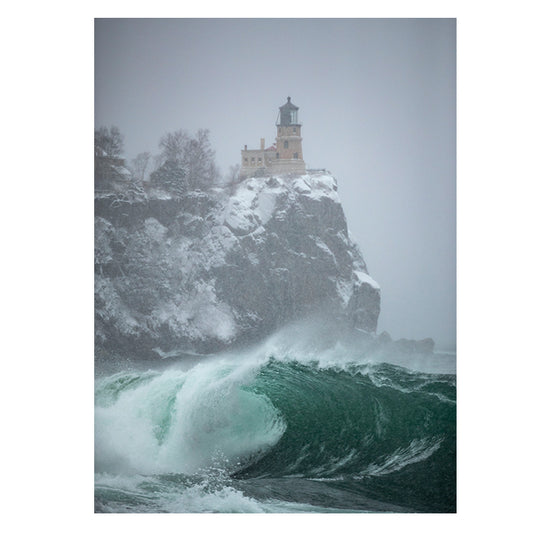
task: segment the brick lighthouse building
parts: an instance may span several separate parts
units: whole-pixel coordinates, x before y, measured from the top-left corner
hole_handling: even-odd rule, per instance
[[[241,177],[258,176],[269,176],[277,174],[305,174],[305,163],[303,159],[302,148],[301,125],[298,121],[298,107],[293,104],[289,96],[286,103],[279,108],[278,118],[276,123],[277,131],[276,141],[274,145],[266,149],[264,139],[260,139],[260,149],[248,149],[247,144],[241,152]]]

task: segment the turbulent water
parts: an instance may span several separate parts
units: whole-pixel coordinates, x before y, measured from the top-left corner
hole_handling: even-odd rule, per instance
[[[434,354],[402,361],[384,357],[364,358],[353,350],[338,346],[318,352],[299,348],[262,347],[254,352],[216,356],[173,363],[162,369],[132,369],[97,377],[95,389],[95,511],[105,512],[456,512],[456,383],[453,354]]]

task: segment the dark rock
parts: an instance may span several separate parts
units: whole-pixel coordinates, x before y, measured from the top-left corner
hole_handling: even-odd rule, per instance
[[[392,350],[408,354],[429,354],[433,353],[435,342],[430,338],[426,338],[422,340],[417,340],[403,339],[403,338],[392,342]]]

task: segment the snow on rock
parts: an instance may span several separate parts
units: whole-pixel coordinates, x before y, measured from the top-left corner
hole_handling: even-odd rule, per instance
[[[314,236],[311,236],[311,238],[314,242],[319,251],[324,254],[329,258],[333,261],[332,262],[336,264],[336,260],[335,256],[328,246],[318,237]]]
[[[238,238],[225,226],[216,226],[212,228],[212,230],[202,241],[202,246],[203,250],[202,257],[202,261],[205,268],[210,268],[226,265],[226,256],[229,251],[238,246],[239,242]]]
[[[326,174],[315,175],[309,176],[309,181],[312,185],[312,189],[311,194],[315,199],[319,199],[323,197],[327,197],[336,202],[340,203],[337,191],[337,181],[332,175],[324,173]]]
[[[245,187],[239,187],[235,195],[231,197],[226,208],[224,221],[227,226],[235,232],[242,235],[250,232],[257,228],[258,224],[252,205],[256,197],[256,191],[250,185]]]
[[[98,319],[105,323],[113,323],[115,329],[123,335],[134,337],[138,337],[140,333],[140,326],[138,322],[132,315],[131,311],[127,305],[121,300],[120,296],[110,280],[96,275],[95,282],[95,293],[96,315]],[[107,339],[106,328],[98,327],[100,325],[97,319],[96,338],[104,341]]]
[[[218,340],[226,341],[231,339],[235,332],[235,325],[231,310],[228,305],[218,300],[212,283],[198,281],[193,290],[185,294],[185,298],[181,298],[174,302],[167,302],[155,311],[152,318],[161,323],[168,323],[171,330],[178,335],[195,339],[206,339],[212,337]]]
[[[149,217],[151,218],[146,219],[144,223],[147,236],[153,241],[160,243],[163,242],[168,231],[168,229],[160,223],[155,218]]]
[[[373,288],[380,291],[380,287],[378,283],[366,273],[365,272],[357,271],[355,274],[360,282],[361,282],[361,284],[365,283],[369,285]]]
[[[255,204],[256,206],[255,210],[258,217],[262,225],[266,224],[269,220],[274,210],[276,205],[276,201],[277,193],[274,191],[270,191],[262,191],[258,194],[257,199]]]
[[[294,180],[294,181],[292,185],[294,190],[299,193],[302,194],[310,194],[312,190],[307,181],[304,177],[299,177]]]
[[[342,302],[344,309],[347,306],[353,293],[354,284],[353,280],[337,279],[336,282],[336,286],[337,292]]]
[[[269,178],[250,178],[241,183],[234,195],[230,199],[225,212],[224,223],[237,234],[242,235],[255,231],[259,225],[266,225],[279,205],[279,200],[286,196],[294,198],[300,195],[306,195],[314,200],[319,200],[326,198],[338,203],[337,185],[334,177],[328,174],[308,175],[295,177],[287,176],[276,176]]]
[[[184,351],[204,353],[264,338],[286,323],[319,311],[354,328],[370,332],[375,332],[380,303],[380,286],[369,276],[358,245],[350,238],[337,190],[336,178],[326,172],[244,179],[231,191],[218,189],[211,193],[191,192],[178,199],[152,195],[142,203],[131,203],[126,207],[96,198],[96,308],[97,350],[142,358]]]

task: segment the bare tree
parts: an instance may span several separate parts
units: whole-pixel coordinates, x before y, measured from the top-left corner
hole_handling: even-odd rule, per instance
[[[209,138],[209,130],[205,129],[201,129],[196,132],[196,137],[190,140],[188,148],[188,157],[189,177],[201,188],[205,188],[213,184],[218,179],[218,171],[214,162],[215,152],[211,146]]]
[[[181,162],[185,159],[187,151],[187,146],[190,140],[189,136],[185,130],[180,129],[174,132],[165,134],[160,140],[159,145],[161,151],[160,156],[165,160],[171,160]]]
[[[223,185],[230,188],[231,192],[235,191],[238,184],[241,180],[239,175],[241,166],[238,163],[229,167],[227,174],[225,175]]]
[[[147,169],[150,163],[151,159],[151,154],[148,152],[141,152],[136,157],[131,160],[131,165],[134,177],[136,179],[140,181],[144,181],[146,175]]]
[[[159,168],[167,161],[172,161],[176,163],[183,169],[186,181],[189,188],[196,188],[205,189],[214,184],[219,177],[219,172],[214,160],[215,152],[212,148],[209,138],[209,130],[205,129],[199,129],[193,138],[186,132],[182,130],[167,134],[161,138],[159,145],[161,152],[157,159]]]

